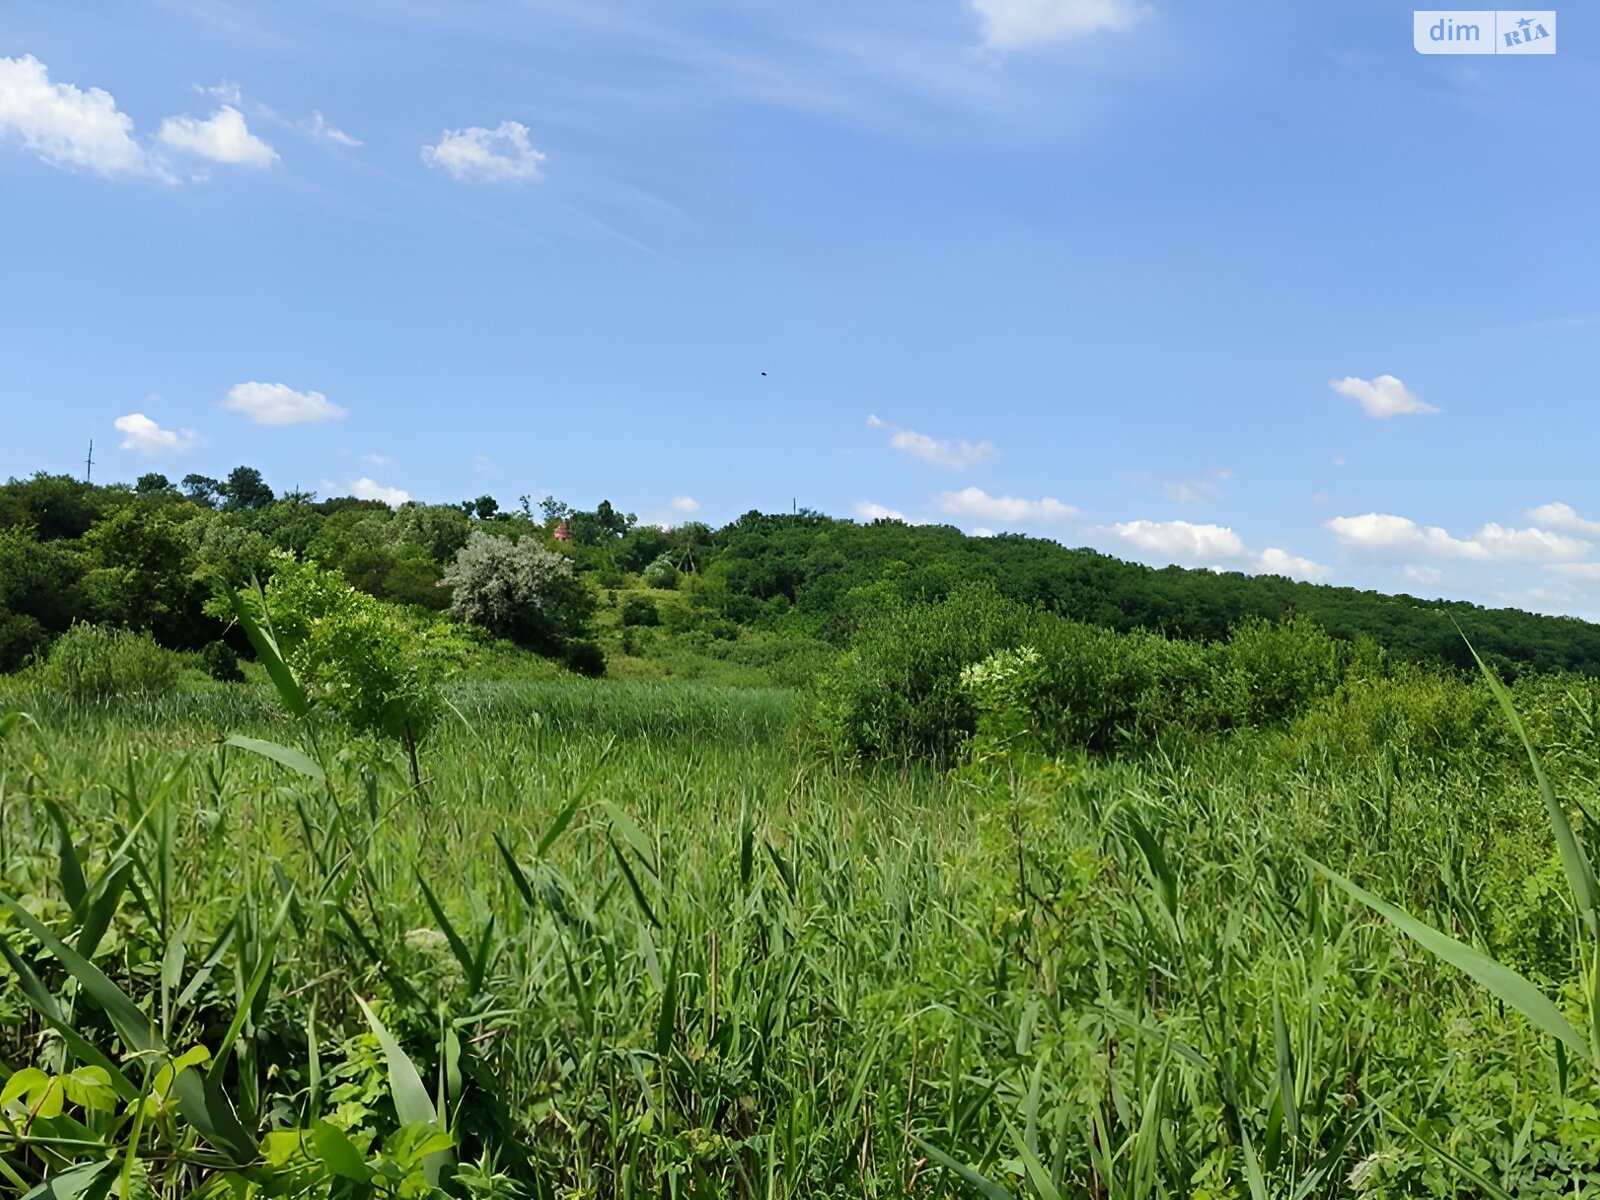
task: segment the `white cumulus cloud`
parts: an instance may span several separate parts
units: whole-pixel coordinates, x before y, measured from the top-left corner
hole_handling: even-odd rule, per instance
[[[700,503],[692,497],[685,495],[680,495],[671,500],[670,505],[673,510],[681,514],[691,515],[699,512],[701,507]]]
[[[1340,516],[1327,522],[1326,526],[1345,548],[1372,553],[1409,555],[1421,553],[1437,557],[1468,559],[1488,557],[1483,548],[1465,540],[1455,538],[1442,528],[1434,526],[1424,527],[1407,518],[1390,514],[1368,513],[1355,516]]]
[[[168,117],[162,122],[157,137],[164,145],[218,163],[254,166],[268,166],[279,158],[271,146],[249,131],[243,113],[230,105],[224,105],[209,118],[202,120],[187,116]]]
[[[857,501],[854,506],[854,511],[859,518],[865,521],[889,520],[902,521],[907,520],[902,512],[871,501]]]
[[[83,91],[70,84],[50,82],[46,66],[30,54],[19,58],[0,58],[0,137],[12,137],[45,162],[58,167],[88,169],[107,176],[152,172],[153,168],[143,147],[133,139],[134,122],[117,108],[114,97],[98,87]]]
[[[540,178],[547,156],[530,144],[528,128],[519,122],[507,120],[494,129],[479,127],[443,131],[438,143],[422,147],[422,156],[425,162],[445,170],[457,180],[467,182],[490,182],[523,181]]]
[[[1310,581],[1324,580],[1332,573],[1329,567],[1277,547],[1269,547],[1258,553],[1252,551],[1241,536],[1230,527],[1214,524],[1199,524],[1181,520],[1155,521],[1141,519],[1112,525],[1111,532],[1147,555],[1173,563],[1285,576]]]
[[[1572,563],[1554,564],[1549,569],[1557,573],[1571,577],[1591,581],[1600,581],[1600,563],[1585,562],[1583,563]]]
[[[1439,558],[1469,561],[1571,562],[1584,558],[1593,547],[1585,540],[1536,528],[1514,529],[1490,522],[1466,538],[1458,537],[1437,526],[1420,526],[1411,519],[1391,514],[1370,513],[1331,519],[1326,526],[1344,548],[1368,554]]]
[[[1275,547],[1269,547],[1256,557],[1255,568],[1259,573],[1285,576],[1289,578],[1315,582],[1326,579],[1331,573],[1331,569],[1324,565]]]
[[[1440,410],[1420,400],[1395,375],[1383,374],[1369,381],[1356,377],[1348,377],[1329,383],[1335,392],[1357,402],[1369,416],[1379,420],[1401,415],[1437,414]]]
[[[179,453],[200,443],[203,439],[192,429],[171,430],[162,428],[158,423],[142,413],[135,412],[118,418],[114,421],[115,428],[124,434],[120,449],[151,455]]]
[[[1242,538],[1232,528],[1211,524],[1197,524],[1181,520],[1162,521],[1137,520],[1113,525],[1112,532],[1147,553],[1167,556],[1176,562],[1233,562],[1248,558],[1248,551]]]
[[[980,17],[985,43],[993,49],[1010,50],[1070,39],[1101,31],[1119,31],[1130,27],[1146,13],[1146,6],[1133,0],[970,0],[971,6]]]
[[[1571,506],[1561,502],[1553,502],[1527,510],[1526,516],[1538,526],[1545,526],[1574,533],[1600,537],[1600,522],[1583,518]]]
[[[1081,515],[1080,510],[1051,497],[1030,499],[1007,496],[992,496],[976,486],[970,486],[964,489],[941,493],[937,501],[939,508],[947,514],[1001,525],[1010,524],[1044,523],[1072,519]]]
[[[988,441],[973,443],[960,440],[942,441],[925,434],[889,424],[875,415],[869,415],[868,424],[870,428],[891,430],[890,445],[899,452],[934,466],[952,470],[968,468],[990,460],[997,454],[997,448]]]
[[[397,507],[410,501],[413,497],[406,491],[399,488],[384,486],[366,476],[348,484],[349,494],[362,499],[383,501],[391,507]]]
[[[322,422],[342,418],[346,410],[327,399],[322,393],[314,391],[299,392],[282,383],[252,382],[239,383],[230,389],[220,407],[245,414],[258,424],[275,426]]]

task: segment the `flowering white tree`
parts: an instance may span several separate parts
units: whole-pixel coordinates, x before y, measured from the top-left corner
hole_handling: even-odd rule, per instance
[[[575,576],[570,560],[541,546],[530,536],[517,541],[473,530],[438,584],[452,590],[451,613],[456,619],[477,625],[494,634],[550,653],[578,634],[589,607],[587,594]]]

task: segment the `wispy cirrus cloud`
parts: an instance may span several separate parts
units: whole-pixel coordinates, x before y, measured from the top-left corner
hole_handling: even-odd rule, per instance
[[[980,19],[985,44],[996,50],[1017,50],[1076,38],[1099,32],[1114,32],[1128,29],[1149,13],[1148,6],[1135,0],[968,0]]]

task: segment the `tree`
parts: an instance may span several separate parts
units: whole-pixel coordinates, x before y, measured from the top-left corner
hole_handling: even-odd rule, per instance
[[[96,621],[151,631],[166,645],[193,645],[210,639],[201,626],[202,591],[194,580],[195,556],[184,530],[169,517],[166,507],[130,503],[92,528],[82,541],[91,565],[81,581],[89,616]]]
[[[136,493],[143,495],[154,495],[176,493],[176,488],[163,473],[155,472],[149,472],[138,477],[135,486]]]
[[[440,684],[463,650],[447,626],[414,622],[405,612],[351,587],[339,573],[282,555],[264,593],[241,593],[236,606],[259,653],[278,651],[293,680],[278,687],[288,701],[298,696],[305,707],[327,710],[358,730],[398,739],[406,748],[413,784],[421,790],[417,745],[445,711]],[[271,645],[263,645],[263,631],[270,631]],[[259,608],[263,621],[251,608]]]
[[[568,641],[579,636],[593,604],[566,558],[543,548],[530,536],[517,542],[474,530],[438,584],[452,589],[451,612],[457,619],[480,626],[496,637],[507,638],[547,654],[557,654]]]
[[[39,472],[27,480],[10,479],[0,491],[0,525],[31,525],[40,542],[81,538],[93,524],[105,515],[109,489],[101,489],[67,475],[55,475]]]
[[[459,509],[470,517],[475,517],[479,520],[485,521],[495,518],[499,511],[498,501],[492,496],[485,494],[473,500],[462,501]]]
[[[225,500],[223,508],[230,511],[263,509],[276,499],[273,490],[266,484],[260,471],[254,468],[242,465],[233,469],[225,483],[220,486]]]
[[[638,521],[633,513],[624,514],[616,510],[607,499],[602,501],[594,512],[571,512],[568,517],[573,541],[583,545],[599,545],[613,542],[623,537]]]
[[[216,479],[195,473],[190,473],[183,478],[180,485],[184,494],[194,502],[210,507],[215,507],[224,494],[224,485]]]
[[[547,496],[538,503],[546,524],[553,525],[570,516],[572,511],[569,505],[553,496]]]

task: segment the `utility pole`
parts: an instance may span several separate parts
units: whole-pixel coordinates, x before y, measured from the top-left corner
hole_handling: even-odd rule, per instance
[[[88,455],[86,461],[86,473],[85,482],[88,483],[92,481],[93,452],[93,442],[91,437],[89,444]]]

